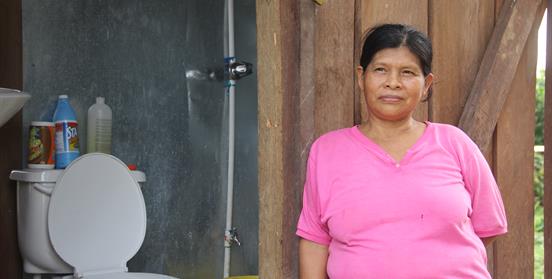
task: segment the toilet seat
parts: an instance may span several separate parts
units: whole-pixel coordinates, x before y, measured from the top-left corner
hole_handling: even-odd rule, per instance
[[[146,228],[146,214],[144,200],[138,184],[131,175],[126,165],[118,159],[110,155],[95,153],[91,153],[80,157],[72,162],[58,179],[51,197],[48,214],[48,229],[51,242],[54,248],[61,258],[75,268],[76,277],[97,278],[164,278],[165,276],[154,274],[127,273],[126,262],[135,255],[141,246],[145,236]]]

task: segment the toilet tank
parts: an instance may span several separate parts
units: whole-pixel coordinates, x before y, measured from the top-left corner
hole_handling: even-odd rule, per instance
[[[37,188],[37,190],[49,195],[53,189],[57,180],[60,175],[64,170],[60,169],[24,169],[22,170],[13,170],[10,174],[9,178],[18,182],[18,186],[20,182],[21,182]],[[141,171],[135,170],[130,171],[133,178],[138,182],[141,187],[143,184],[146,180],[146,175]]]
[[[26,273],[37,274],[51,273],[52,274],[72,274],[73,268],[64,262],[56,253],[49,240],[47,219],[50,196],[56,184],[58,178],[64,170],[23,169],[25,170],[13,170],[10,174],[9,179],[17,181],[17,226],[19,246],[23,261],[23,268]],[[147,178],[143,172],[134,170],[131,174],[141,187]]]

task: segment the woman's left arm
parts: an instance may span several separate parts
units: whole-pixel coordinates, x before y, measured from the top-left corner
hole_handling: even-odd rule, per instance
[[[470,219],[475,232],[481,239],[485,245],[490,244],[495,237],[507,233],[507,223],[505,210],[500,191],[492,172],[485,158],[475,143],[464,134],[459,134],[457,150],[459,157],[465,186],[469,193],[471,198],[471,206]]]

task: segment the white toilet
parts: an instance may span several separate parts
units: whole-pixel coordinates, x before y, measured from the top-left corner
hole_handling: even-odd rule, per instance
[[[17,180],[18,235],[20,249],[23,259],[24,271],[38,278],[44,274],[63,276],[70,278],[108,279],[168,279],[173,277],[158,274],[136,273],[129,273],[126,264],[138,251],[144,240],[146,229],[146,212],[144,200],[138,182],[145,182],[145,174],[138,171],[129,171],[126,165],[114,156],[98,153],[90,153],[82,156],[73,161],[65,170],[16,170],[11,172],[10,179]]]

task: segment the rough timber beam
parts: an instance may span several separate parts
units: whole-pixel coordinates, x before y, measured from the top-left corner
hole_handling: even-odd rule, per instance
[[[535,20],[540,20],[544,11],[541,7],[542,0],[511,0],[504,3],[492,35],[487,47],[480,67],[458,125],[462,129],[469,135],[482,150],[486,150],[491,141],[492,135],[501,111],[506,99],[520,59],[524,49],[530,32]]]

